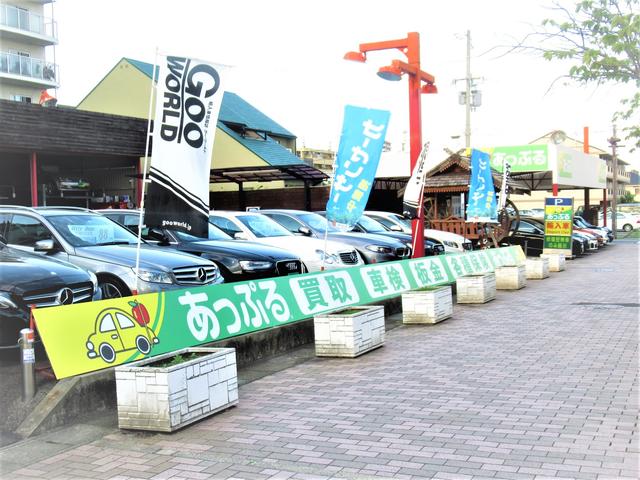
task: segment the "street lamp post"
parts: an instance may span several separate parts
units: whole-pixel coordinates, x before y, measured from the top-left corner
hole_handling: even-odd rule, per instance
[[[349,52],[343,57],[347,60],[365,62],[367,58],[366,53],[373,51],[396,49],[405,54],[407,61],[393,60],[390,66],[381,67],[377,75],[386,80],[399,81],[403,73],[408,75],[409,97],[410,163],[410,169],[413,174],[422,146],[422,135],[420,94],[438,93],[435,84],[435,77],[421,70],[420,65],[420,47],[419,34],[415,32],[409,32],[406,38],[402,39],[359,44],[359,52]],[[424,257],[424,210],[420,207],[418,217],[412,221],[412,230],[413,258]]]

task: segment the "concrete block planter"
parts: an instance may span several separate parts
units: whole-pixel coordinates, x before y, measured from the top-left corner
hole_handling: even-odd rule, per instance
[[[385,319],[383,306],[366,306],[364,307],[350,307],[334,312],[314,317],[315,348],[316,356],[355,357],[383,345],[385,337]]]
[[[235,348],[188,348],[116,367],[116,379],[118,418],[119,428],[171,432],[212,414],[238,404],[238,387]],[[156,365],[161,361],[169,359],[179,354],[188,359],[191,353],[199,356],[175,365],[165,367]]]
[[[544,254],[540,255],[540,258],[544,258],[548,259],[549,263],[549,272],[557,272],[564,271],[565,269],[566,258],[564,254],[560,253],[554,254]]]
[[[526,275],[527,279],[543,279],[549,277],[549,258],[534,258],[532,259],[527,259],[526,264]]]
[[[526,268],[524,264],[517,266],[504,266],[495,268],[496,284],[496,289],[503,290],[515,290],[523,288],[526,284]]]
[[[403,324],[434,324],[451,317],[453,313],[452,290],[450,286],[440,286],[403,293],[402,298]]]
[[[496,276],[492,271],[490,273],[469,275],[458,277],[456,281],[457,287],[457,303],[468,303],[470,304],[485,303],[496,298]]]

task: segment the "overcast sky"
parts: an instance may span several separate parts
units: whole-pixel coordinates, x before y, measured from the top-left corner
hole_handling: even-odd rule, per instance
[[[458,103],[458,94],[465,86],[453,80],[465,78],[466,30],[470,29],[473,43],[471,68],[482,94],[482,106],[471,114],[472,146],[516,145],[526,143],[553,130],[562,130],[572,137],[582,139],[583,126],[590,126],[591,144],[606,149],[612,132],[611,117],[618,107],[618,100],[632,91],[631,86],[610,85],[585,87],[558,82],[548,91],[553,81],[568,70],[567,64],[549,62],[522,54],[497,55],[501,50],[488,51],[499,45],[511,45],[551,15],[549,0],[451,0],[443,2],[428,0],[344,0],[340,1],[264,0],[223,1],[213,0],[57,0],[53,5],[53,16],[58,23],[59,39],[55,61],[59,64],[61,84],[57,97],[62,104],[77,105],[123,56],[153,63],[157,47],[163,53],[195,57],[233,66],[228,75],[227,89],[234,91],[296,135],[300,146],[337,149],[345,104],[391,110],[391,121],[387,137],[397,149],[408,131],[408,99],[406,78],[399,82],[384,81],[375,75],[377,68],[404,57],[400,52],[371,52],[365,65],[341,60],[346,51],[357,49],[359,43],[402,38],[410,31],[420,32],[422,69],[435,76],[439,94],[422,96],[423,140],[432,142],[432,156],[444,158],[443,147],[454,149],[464,146],[465,111]],[[623,158],[639,166],[638,153],[630,154],[623,150]]]

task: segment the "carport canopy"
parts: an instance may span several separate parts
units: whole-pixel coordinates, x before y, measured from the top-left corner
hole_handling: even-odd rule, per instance
[[[255,166],[237,167],[214,169],[210,169],[210,183],[236,183],[240,185],[246,182],[262,182],[282,180],[298,180],[303,181],[305,185],[316,185],[328,178],[328,175],[312,166],[302,163],[301,164]]]
[[[236,183],[239,188],[239,200],[241,209],[246,207],[245,196],[243,186],[244,182],[266,182],[282,180],[287,181],[295,180],[302,181],[304,185],[305,209],[311,210],[311,192],[310,187],[321,183],[329,177],[325,173],[305,163],[294,163],[296,164],[278,165],[252,166],[223,168],[210,170],[210,183]]]

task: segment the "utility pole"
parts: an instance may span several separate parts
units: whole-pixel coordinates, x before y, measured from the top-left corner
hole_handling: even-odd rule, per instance
[[[470,30],[467,30],[466,35],[467,44],[466,49],[466,78],[465,85],[466,83],[465,102],[465,147],[470,149],[471,145],[471,89],[473,80],[471,77],[471,39]]]
[[[481,105],[481,92],[475,89],[475,80],[479,80],[482,78],[476,77],[472,77],[471,70],[471,35],[469,30],[466,31],[466,74],[465,78],[459,79],[454,79],[454,84],[460,81],[465,81],[465,90],[459,93],[459,103],[465,105],[465,148],[471,148],[471,110]]]
[[[617,209],[617,192],[618,188],[617,175],[618,168],[617,155],[618,142],[621,140],[617,136],[617,132],[616,125],[613,125],[613,135],[608,141],[612,150],[612,166],[613,170],[612,187],[611,210],[612,208],[611,222],[614,238],[617,238],[617,223],[616,219]],[[604,215],[606,218],[606,204]]]

